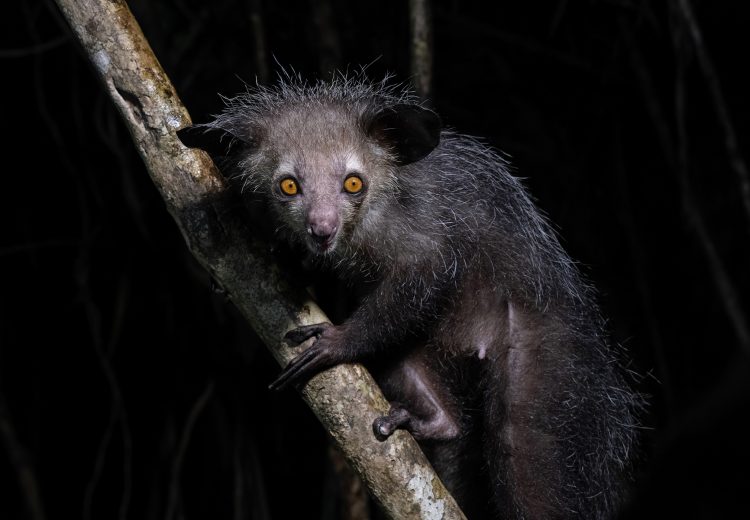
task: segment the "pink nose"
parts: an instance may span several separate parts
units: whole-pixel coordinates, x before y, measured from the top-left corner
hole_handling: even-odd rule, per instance
[[[335,235],[338,229],[338,217],[335,211],[327,210],[320,210],[316,211],[311,211],[308,217],[308,224],[307,229],[309,234],[317,241],[323,243],[329,240]]]

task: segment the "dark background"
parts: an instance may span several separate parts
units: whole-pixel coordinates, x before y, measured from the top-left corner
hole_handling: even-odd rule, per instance
[[[189,254],[106,95],[51,1],[31,0],[6,3],[0,9],[0,56],[3,123],[0,212],[0,518],[26,518],[29,492],[17,468],[32,468],[40,503],[49,518],[337,518],[336,480],[324,432],[294,392],[272,393],[265,389],[279,368]],[[742,204],[741,183],[733,164],[744,167],[750,135],[750,80],[747,73],[748,3],[691,1],[711,68],[703,67],[678,2],[626,1],[474,2],[434,2],[435,60],[434,104],[448,126],[483,138],[506,153],[562,236],[564,245],[596,286],[614,339],[626,347],[640,376],[639,390],[650,395],[630,517],[714,518],[746,506],[750,483],[747,421],[750,387],[747,291],[750,281],[750,210]],[[142,0],[129,4],[195,121],[203,121],[222,107],[217,93],[234,94],[247,82],[272,80],[282,63],[310,78],[324,77],[328,68],[366,65],[375,80],[392,71],[400,82],[409,78],[409,29],[406,2]],[[737,142],[736,151],[726,149],[728,125]],[[250,23],[254,12],[262,19],[263,35]]]

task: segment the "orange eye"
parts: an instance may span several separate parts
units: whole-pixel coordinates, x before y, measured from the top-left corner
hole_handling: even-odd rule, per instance
[[[288,177],[280,181],[280,189],[285,195],[292,196],[296,195],[300,191],[296,180],[292,178]]]
[[[351,175],[345,179],[344,184],[344,190],[351,194],[356,194],[360,192],[363,188],[363,182],[361,178],[355,175]]]

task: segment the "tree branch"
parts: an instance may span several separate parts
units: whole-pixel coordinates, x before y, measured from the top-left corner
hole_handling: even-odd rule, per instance
[[[254,47],[256,75],[257,81],[261,84],[265,84],[269,81],[270,77],[266,48],[265,24],[263,14],[261,0],[251,0],[247,5],[248,15],[251,27],[252,38]]]
[[[411,34],[410,56],[412,81],[419,96],[423,98],[428,98],[432,96],[433,56],[432,27],[432,21],[430,0],[409,0],[410,36]]]
[[[310,2],[312,24],[315,29],[315,36],[314,40],[316,45],[319,58],[319,69],[321,76],[330,78],[335,71],[340,67],[342,55],[342,49],[339,35],[334,16],[334,8],[330,0],[314,0]]]
[[[213,389],[214,385],[213,381],[209,381],[205,389],[193,405],[188,416],[178,445],[176,454],[174,455],[170,479],[167,504],[166,520],[171,520],[182,517],[177,515],[180,498],[180,481],[182,468],[186,452],[197,420],[209,401],[213,393]]]
[[[679,12],[682,16],[686,31],[692,41],[696,56],[714,105],[719,123],[724,133],[724,143],[730,166],[736,175],[745,212],[745,216],[750,223],[750,174],[746,163],[741,153],[729,110],[724,98],[718,75],[704,43],[703,37],[689,0],[678,0]]]
[[[261,244],[253,240],[241,217],[232,210],[225,182],[205,153],[186,149],[176,137],[176,130],[190,124],[189,117],[124,1],[107,0],[56,0],[124,120],[155,184],[165,201],[192,253],[224,289],[279,362],[285,365],[296,353],[283,342],[283,334],[297,326],[327,321],[325,315],[304,293],[289,286],[284,276],[272,262]],[[372,420],[388,411],[388,404],[367,372],[359,365],[337,366],[313,378],[302,392],[303,397],[338,444],[349,461],[390,517],[402,519],[421,518],[465,518],[413,440],[406,432],[398,432],[383,444],[375,440],[371,428]]]
[[[690,54],[688,50],[686,29],[689,32],[690,28],[677,25],[673,30],[673,44],[676,58],[675,91],[674,89],[676,140],[676,166],[680,186],[683,209],[697,236],[723,304],[739,342],[740,347],[746,354],[750,354],[750,327],[745,317],[739,294],[723,262],[693,193],[689,178],[689,148],[686,107],[687,85],[686,77]]]
[[[30,462],[26,451],[18,440],[11,420],[10,413],[5,402],[4,396],[0,393],[0,436],[6,449],[9,461],[17,473],[19,486],[26,504],[28,515],[31,520],[45,520],[45,515],[39,487],[34,469]]]

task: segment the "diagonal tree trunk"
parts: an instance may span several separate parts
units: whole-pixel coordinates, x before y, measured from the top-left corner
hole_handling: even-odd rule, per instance
[[[184,148],[174,132],[190,123],[190,118],[123,0],[56,0],[125,122],[153,180],[192,253],[220,284],[279,362],[285,365],[294,355],[294,349],[288,348],[282,340],[284,334],[296,326],[326,321],[325,315],[304,293],[289,286],[284,277],[229,204],[226,184],[206,154]],[[432,469],[413,439],[406,432],[399,432],[383,443],[376,441],[371,429],[372,420],[387,412],[388,405],[369,374],[359,364],[334,367],[313,378],[301,394],[338,444],[346,457],[391,518],[461,519],[463,515]]]

